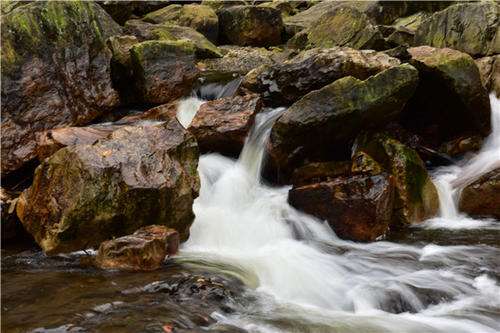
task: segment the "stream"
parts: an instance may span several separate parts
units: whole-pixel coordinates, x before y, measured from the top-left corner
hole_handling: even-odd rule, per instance
[[[386,240],[370,243],[357,243],[339,239],[326,223],[296,210],[287,203],[288,186],[274,187],[265,184],[260,176],[265,157],[264,150],[272,125],[284,109],[268,109],[258,115],[239,158],[235,160],[216,154],[202,155],[198,169],[201,180],[200,194],[193,207],[196,216],[188,241],[183,244],[179,254],[158,271],[146,273],[102,272],[85,265],[86,252],[47,257],[35,250],[22,251],[2,250],[2,332],[169,332],[171,325],[178,327],[174,332],[324,332],[353,333],[402,332],[483,333],[500,331],[500,225],[498,221],[473,219],[457,212],[457,196],[462,186],[500,164],[500,100],[491,95],[493,132],[478,153],[453,165],[433,170],[433,179],[438,189],[441,207],[439,216],[412,228],[403,234],[391,235]],[[179,106],[178,118],[183,125],[189,124],[202,100],[192,96]]]

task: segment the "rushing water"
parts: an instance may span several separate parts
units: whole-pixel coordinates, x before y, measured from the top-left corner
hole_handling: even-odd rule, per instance
[[[243,280],[257,301],[231,315],[213,314],[219,321],[241,327],[253,332],[469,332],[498,332],[500,328],[500,288],[497,283],[500,273],[499,261],[500,251],[498,247],[485,245],[465,245],[443,246],[423,243],[407,245],[383,241],[365,244],[340,240],[326,223],[301,213],[287,204],[288,187],[273,188],[262,183],[260,176],[265,144],[274,121],[284,109],[273,109],[258,115],[253,129],[238,160],[233,160],[217,154],[203,155],[198,168],[202,184],[200,194],[194,205],[195,218],[189,239],[183,246],[178,261],[220,267]],[[464,227],[492,227],[491,221],[479,221],[464,217],[456,211],[456,180],[476,176],[498,164],[498,100],[492,96],[494,123],[494,130],[480,154],[462,165],[436,171],[436,178],[442,207],[440,218],[425,224],[423,228]]]

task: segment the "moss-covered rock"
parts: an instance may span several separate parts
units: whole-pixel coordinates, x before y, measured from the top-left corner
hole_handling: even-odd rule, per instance
[[[384,133],[364,133],[357,137],[355,144],[355,154],[363,153],[368,155],[383,167],[383,169],[394,177],[396,191],[395,196],[393,218],[393,225],[399,227],[414,223],[420,222],[437,214],[439,207],[439,201],[437,191],[428,174],[424,164],[416,151],[408,147]]]
[[[350,76],[338,80],[318,90],[313,91],[294,104],[277,120],[272,129],[271,135],[272,155],[282,170],[291,169],[305,160],[333,160],[342,149],[347,150],[349,140],[353,139],[365,128],[377,128],[399,117],[401,111],[415,90],[418,82],[418,71],[407,63],[381,72],[363,81]]]
[[[197,70],[195,66],[195,45],[189,41],[184,39],[176,41],[160,41],[158,40],[142,42],[133,46],[130,50],[134,69],[134,76],[137,81],[144,102],[160,104],[169,102],[186,95],[190,93],[197,74]]]
[[[218,11],[221,38],[223,42],[228,42],[232,44],[243,46],[271,46],[280,44],[283,25],[281,14],[279,10],[267,7],[249,6],[235,6]]]
[[[451,49],[441,49],[424,46],[407,49],[411,56],[410,63],[419,70],[420,82],[415,94],[404,113],[403,122],[405,126],[425,136],[436,146],[443,142],[458,136],[479,134],[485,136],[490,133],[490,105],[487,93],[482,85],[478,69],[473,59],[465,53]]]
[[[460,211],[464,212],[471,216],[478,217],[491,217],[496,219],[500,219],[500,167],[483,175],[464,188],[461,193],[459,203],[459,207]]]
[[[96,3],[79,1],[63,2],[50,1],[28,3],[16,7],[2,17],[1,79],[2,83],[2,173],[8,173],[19,168],[34,157],[34,137],[36,132],[63,125],[81,125],[89,122],[97,116],[107,111],[119,103],[118,93],[112,87],[110,63],[111,53],[106,46],[105,40],[110,36],[121,33],[121,29]]]
[[[340,78],[347,76],[352,76],[359,79],[365,79],[374,74],[400,64],[399,60],[378,52],[366,50],[360,51],[345,47],[339,47],[328,49],[314,49],[301,52],[290,60],[272,65],[265,65],[257,68],[246,75],[242,84],[248,90],[259,93],[264,97],[266,104],[277,105],[289,105],[301,98],[305,94],[322,87]]]
[[[169,1],[147,0],[102,0],[104,1],[99,0],[97,1],[116,22],[122,25],[128,20],[134,17],[141,17],[148,13],[169,5]]]
[[[144,16],[143,20],[152,23],[167,23],[182,26],[190,27],[202,34],[213,43],[217,42],[218,38],[219,23],[217,14],[215,12],[211,7],[203,5],[191,4],[181,5],[177,4],[173,4],[148,14]]]
[[[435,13],[421,24],[417,30],[415,37],[415,45],[428,45],[441,48],[447,47],[462,51],[474,56],[478,56],[491,55],[500,53],[500,5],[493,1],[481,1],[481,2],[457,4]]]
[[[233,7],[234,6],[251,5],[252,1],[248,0],[249,1],[241,0],[202,0],[201,4],[205,6],[208,6],[217,12],[225,8]]]
[[[101,241],[133,232],[144,225],[159,224],[176,229],[183,239],[187,238],[189,227],[193,219],[192,204],[199,188],[199,182],[197,173],[198,151],[196,140],[173,119],[165,123],[147,126],[129,126],[113,132],[109,138],[103,139],[94,144],[88,144],[69,146],[60,150],[45,161],[36,169],[32,186],[21,194],[17,207],[17,213],[24,226],[46,253],[50,254],[73,251],[99,245]]]

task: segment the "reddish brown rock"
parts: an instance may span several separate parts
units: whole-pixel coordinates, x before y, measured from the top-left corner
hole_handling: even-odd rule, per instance
[[[471,216],[478,217],[491,217],[500,220],[500,168],[498,168],[485,174],[475,181],[468,185],[463,189],[460,197],[459,206],[460,211],[464,212]]]
[[[98,267],[104,269],[113,269],[139,271],[151,271],[159,268],[166,257],[177,253],[179,245],[179,235],[177,231],[160,225],[151,225],[142,228],[130,235],[103,242],[100,246],[95,261]]]
[[[288,201],[291,205],[298,209],[328,222],[338,236],[345,239],[360,241],[372,241],[384,235],[389,229],[392,214],[394,186],[391,177],[386,173],[374,176],[365,176],[361,175],[349,177],[340,177],[331,181],[318,183],[290,189]]]
[[[201,105],[188,129],[196,138],[202,152],[219,152],[231,155],[237,155],[243,146],[247,135],[253,124],[255,116],[261,109],[262,105],[260,97],[256,95],[248,95],[244,96],[227,97],[207,102]]]
[[[308,164],[299,168],[295,169],[292,175],[292,184],[297,187],[309,184],[332,180],[332,179],[340,176],[344,176],[350,174],[351,165],[351,161],[332,161],[328,162],[316,162]]]

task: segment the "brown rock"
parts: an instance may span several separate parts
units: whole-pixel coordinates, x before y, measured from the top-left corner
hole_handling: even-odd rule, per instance
[[[167,255],[173,255],[177,253],[179,244],[179,235],[177,231],[160,225],[149,225],[138,230],[131,235],[121,237],[101,243],[95,261],[98,267],[104,269],[113,269],[139,271],[151,271],[159,268]]]
[[[482,83],[487,92],[491,91],[495,92],[496,96],[500,99],[500,55],[497,55],[489,57],[485,57],[477,59],[475,61],[480,73]]]
[[[307,213],[327,221],[339,237],[358,241],[373,241],[382,236],[389,230],[392,213],[394,187],[390,176],[384,173],[376,176],[365,176],[361,175],[349,177],[342,177],[326,182],[294,188],[290,190],[288,200],[291,205]]]
[[[459,207],[460,211],[464,212],[471,216],[478,217],[491,217],[500,220],[500,167],[483,175],[462,190],[459,203]]]
[[[295,169],[292,175],[292,183],[294,187],[298,187],[303,186],[309,184],[321,182],[328,181],[341,176],[350,175],[351,161],[331,161],[329,162],[316,162],[307,164],[299,168]]]
[[[188,129],[196,138],[202,152],[219,152],[231,155],[238,155],[243,146],[247,135],[253,124],[255,116],[261,109],[262,105],[261,98],[257,95],[247,95],[243,96],[227,97],[207,102],[201,105]]]

